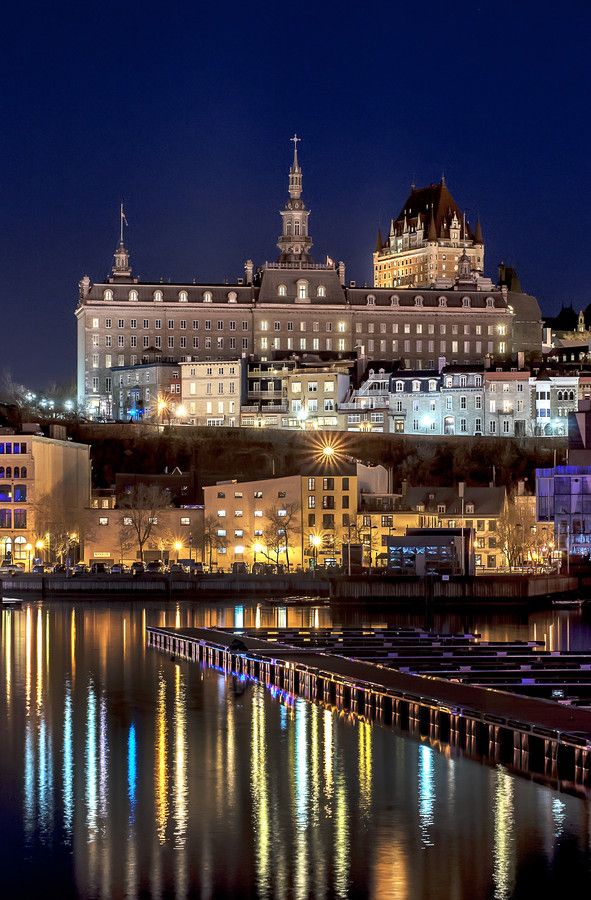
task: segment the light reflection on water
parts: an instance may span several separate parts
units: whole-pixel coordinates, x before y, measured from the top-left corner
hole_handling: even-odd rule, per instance
[[[438,752],[428,744],[274,691],[184,662],[145,647],[145,624],[290,624],[330,624],[331,611],[224,604],[209,607],[119,604],[35,605],[1,614],[0,711],[5,724],[0,749],[0,784],[15,786],[2,794],[0,859],[8,896],[46,896],[49,882],[55,893],[88,897],[191,896],[331,897],[456,898],[491,897],[508,900],[538,871],[543,897],[574,866],[581,889],[590,888],[588,804],[494,768]],[[509,637],[556,627],[556,614],[550,611],[527,621],[481,620],[478,629],[494,638],[505,632]],[[587,624],[578,617],[565,624],[553,629],[554,639],[581,646],[587,639]],[[349,611],[336,621],[384,622],[384,613]],[[446,615],[447,630],[476,626]]]

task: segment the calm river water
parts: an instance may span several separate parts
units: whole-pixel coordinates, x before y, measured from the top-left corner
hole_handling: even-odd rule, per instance
[[[374,624],[400,622],[424,626],[422,617],[388,614],[381,610],[278,609],[225,603],[210,606],[118,603],[24,605],[22,611],[2,612],[0,671],[0,879],[1,897],[204,897],[388,897],[397,900],[550,897],[576,883],[580,897],[591,890],[591,823],[589,803],[506,772],[434,750],[427,744],[382,728],[342,718],[300,699],[286,706],[263,687],[248,683],[243,690],[217,672],[173,660],[145,646],[145,624],[268,625]],[[562,610],[518,618],[509,614],[487,617],[440,616],[428,624],[442,630],[474,629],[491,638],[545,638],[551,647],[591,648],[591,620]]]

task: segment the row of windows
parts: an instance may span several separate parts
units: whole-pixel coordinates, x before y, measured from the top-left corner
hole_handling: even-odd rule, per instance
[[[190,517],[180,516],[180,526],[190,526],[191,522]],[[109,522],[109,516],[101,516],[98,521],[100,526],[108,526]],[[124,516],[122,521],[123,525],[127,527],[133,525],[133,521],[131,517],[127,516]],[[158,523],[158,516],[152,516],[147,519],[150,524],[157,525]]]
[[[20,510],[0,509],[0,528],[27,528],[27,510]]]
[[[0,454],[27,454],[27,442],[0,442]]]
[[[27,502],[27,486],[23,484],[17,484],[13,486],[7,484],[5,485],[0,485],[0,502]]]
[[[0,465],[0,479],[7,478],[27,478],[27,466],[15,466],[14,469],[10,466],[5,467]]]
[[[103,300],[106,302],[113,302],[114,298],[114,291],[110,288],[103,290]],[[128,293],[128,300],[131,302],[139,302],[139,293],[137,289],[133,288]],[[152,292],[152,298],[154,302],[163,302],[164,299],[162,290],[158,289]],[[177,295],[178,302],[189,302],[189,296],[187,290],[180,290]],[[204,290],[201,295],[202,302],[213,302],[213,293],[208,290]],[[238,294],[234,291],[230,291],[225,295],[228,302],[233,303],[237,302]]]
[[[393,322],[390,330],[394,334],[436,334],[469,335],[473,333],[477,336],[507,336],[507,325],[500,323],[496,325],[441,323],[436,327],[435,323],[403,323]],[[243,320],[239,323],[235,320],[216,320],[216,325],[214,330],[213,320],[203,320],[204,331],[216,330],[221,331],[227,326],[230,331],[240,330],[247,331],[252,327],[248,320]],[[355,322],[355,334],[388,333],[388,323]],[[274,332],[280,332],[285,328],[288,332],[296,330],[303,332],[308,331],[308,321],[300,320],[298,324],[293,321],[282,322],[276,319],[272,324]],[[182,319],[177,322],[173,319],[167,319],[166,324],[169,331],[178,328],[186,331],[189,327],[189,320]],[[271,330],[271,321],[262,319],[258,324],[254,322],[254,327],[264,332]],[[347,330],[347,322],[338,320],[335,330],[344,334]],[[154,319],[153,330],[163,330],[163,319]],[[100,319],[95,316],[92,320],[92,330],[100,330]],[[321,323],[314,320],[311,324],[311,330],[318,333],[321,329]],[[192,330],[197,331],[201,329],[201,320],[192,320]],[[113,327],[113,318],[106,317],[104,328],[108,330]],[[128,326],[132,330],[137,329],[139,320],[131,318]],[[122,318],[116,320],[118,329],[126,328],[126,320]],[[143,319],[140,327],[146,330],[150,329],[150,319]],[[324,322],[324,331],[333,332],[333,322]],[[93,335],[93,345],[98,346],[99,335]]]

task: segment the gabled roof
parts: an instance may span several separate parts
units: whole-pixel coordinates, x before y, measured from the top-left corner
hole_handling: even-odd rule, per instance
[[[417,511],[417,506],[423,506],[426,512],[436,512],[439,505],[445,506],[445,516],[461,515],[462,503],[457,487],[441,487],[417,486],[408,488],[406,493],[401,497],[399,510]],[[465,514],[472,516],[497,516],[501,514],[505,503],[506,495],[506,487],[473,487],[465,486],[464,508],[470,504],[474,505],[474,512]]]
[[[394,221],[394,229],[396,234],[402,234],[405,218],[408,225],[416,226],[419,213],[421,217],[420,226],[421,231],[428,230],[433,216],[436,236],[441,237],[443,225],[448,230],[454,212],[461,228],[463,228],[463,213],[448,189],[444,179],[437,184],[432,184],[423,188],[412,188],[411,192],[397,217]],[[475,236],[467,223],[467,240],[475,240]]]

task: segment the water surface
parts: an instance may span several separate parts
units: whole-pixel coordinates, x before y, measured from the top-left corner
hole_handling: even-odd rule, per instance
[[[115,603],[26,604],[21,611],[3,611],[0,656],[0,868],[3,897],[325,897],[456,898],[550,897],[575,880],[582,897],[591,887],[589,803],[504,771],[434,749],[426,742],[338,715],[300,699],[287,702],[253,682],[240,682],[187,662],[179,663],[145,645],[145,624],[238,625],[425,624],[423,617],[369,609],[280,609],[227,602],[213,606]],[[591,627],[583,614],[551,611],[528,617],[442,615],[429,623],[443,630],[475,629],[491,639],[536,637],[572,649],[591,647]]]

